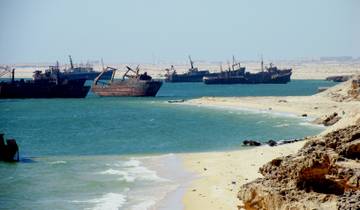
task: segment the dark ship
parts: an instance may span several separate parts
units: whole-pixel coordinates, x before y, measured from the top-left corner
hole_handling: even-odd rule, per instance
[[[171,66],[171,69],[166,69],[167,73],[165,75],[165,81],[168,82],[201,82],[203,81],[203,77],[210,74],[209,70],[200,70],[196,67],[194,67],[194,62],[192,61],[190,55],[189,58],[191,67],[186,73],[180,74],[177,73],[173,66]]]
[[[229,68],[229,71],[220,73],[220,74],[213,76],[205,76],[202,81],[206,84],[261,84],[259,83],[268,84],[284,84],[288,83],[291,79],[290,78],[292,73],[292,69],[279,69],[271,64],[270,63],[270,67],[264,69],[262,60],[261,64],[261,71],[256,73],[245,72],[245,68],[240,66],[238,62],[239,68],[234,70],[234,63],[232,69]]]
[[[99,96],[129,96],[127,97],[134,96],[156,96],[157,93],[162,85],[162,82],[153,80],[151,76],[147,75],[147,72],[140,74],[138,66],[135,71],[126,65],[127,71],[123,76],[121,80],[113,80],[117,69],[108,67],[95,79],[92,87],[92,91]],[[100,80],[101,76],[108,71],[112,71],[112,76],[109,82],[105,83]],[[131,71],[133,74],[129,74]]]
[[[4,134],[2,133],[0,133],[0,161],[11,162],[19,162],[20,158],[19,157],[19,148],[17,144],[15,139],[6,139],[6,141],[5,142]],[[6,142],[6,144],[4,143]]]
[[[221,64],[220,67],[220,73],[213,73],[212,75],[203,77],[203,80],[205,84],[233,84],[238,83],[238,81],[243,79],[243,75],[245,74],[245,67],[241,67],[241,64],[236,62],[234,56],[233,59],[233,63],[231,67],[229,63],[229,67],[227,71],[223,71],[222,66]],[[229,78],[231,78],[231,81],[229,81]]]
[[[4,81],[0,82],[0,99],[23,98],[85,98],[90,88],[89,86],[84,86],[86,79],[66,79],[62,78],[62,74],[59,69],[55,66],[50,66],[50,68],[43,73],[40,71],[35,71],[33,76],[33,80],[15,80],[14,76],[15,74],[15,69],[12,69],[11,74],[11,81]]]
[[[76,79],[80,79],[93,80],[100,75],[101,72],[100,71],[96,71],[88,64],[84,66],[82,65],[80,65],[76,67],[74,65],[71,56],[69,56],[70,64],[70,68],[68,69],[64,69],[62,72],[61,77],[65,79],[71,79],[69,80]],[[103,80],[107,80],[111,79],[112,71],[110,70],[103,74],[102,77]]]

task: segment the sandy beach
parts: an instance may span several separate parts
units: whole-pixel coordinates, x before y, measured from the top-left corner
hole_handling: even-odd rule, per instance
[[[183,199],[184,205],[186,210],[214,209],[236,209],[241,203],[237,198],[238,190],[240,186],[261,176],[258,172],[258,168],[270,160],[277,157],[292,154],[302,147],[305,142],[304,141],[275,147],[263,146],[251,149],[246,149],[237,151],[225,152],[193,153],[180,155],[184,161],[185,168],[198,174],[198,176],[188,189]]]
[[[243,150],[227,152],[217,152],[185,154],[181,155],[184,161],[185,168],[198,174],[198,178],[193,182],[187,191],[183,199],[185,208],[190,210],[205,209],[236,209],[242,203],[237,198],[238,190],[240,186],[262,176],[258,171],[259,167],[271,160],[277,157],[293,154],[303,146],[306,140],[299,142],[278,146],[276,147],[264,146]],[[346,101],[345,96],[350,85],[349,81],[333,87],[324,92],[312,96],[270,97],[228,97],[220,98],[208,97],[186,101],[183,105],[196,106],[219,107],[229,109],[245,109],[272,112],[293,114],[300,117],[305,114],[312,119],[327,116],[335,112],[340,114],[341,119],[335,124],[326,128],[319,136],[334,130],[353,124],[360,118],[360,101]]]

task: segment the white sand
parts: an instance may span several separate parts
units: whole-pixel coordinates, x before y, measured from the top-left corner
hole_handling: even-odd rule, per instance
[[[189,170],[197,173],[199,176],[191,185],[188,189],[183,199],[184,205],[186,210],[200,210],[204,209],[208,210],[223,209],[229,210],[238,208],[236,207],[242,203],[237,198],[237,193],[240,186],[261,176],[258,172],[258,169],[267,162],[277,157],[292,154],[302,147],[305,142],[304,141],[275,147],[263,146],[250,149],[228,152],[219,152],[197,153],[185,154],[179,155],[183,158],[185,167]]]

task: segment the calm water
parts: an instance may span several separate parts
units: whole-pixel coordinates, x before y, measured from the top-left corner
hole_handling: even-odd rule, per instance
[[[285,85],[241,85],[207,86],[200,83],[180,84],[164,84],[156,98],[100,98],[91,94],[85,99],[0,100],[0,131],[6,133],[8,137],[14,137],[20,145],[22,157],[31,158],[34,162],[30,163],[10,164],[0,163],[0,209],[118,209],[146,209],[156,203],[169,192],[175,189],[183,179],[179,170],[180,164],[175,155],[165,155],[157,157],[147,157],[150,155],[183,152],[225,150],[239,149],[243,139],[257,139],[261,140],[295,138],[318,133],[322,128],[309,125],[306,120],[288,116],[274,115],[267,113],[257,113],[235,110],[205,108],[168,104],[166,100],[177,98],[192,98],[202,96],[255,96],[278,95],[309,95],[315,93],[318,86],[330,86],[335,83],[323,81],[304,81],[298,80]],[[162,175],[160,171],[178,164],[173,175]]]

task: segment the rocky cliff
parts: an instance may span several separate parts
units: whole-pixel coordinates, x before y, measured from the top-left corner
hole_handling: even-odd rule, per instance
[[[239,209],[253,210],[258,209],[267,210],[274,209],[285,210],[336,209],[360,209],[360,125],[356,125],[335,131],[321,137],[315,137],[308,141],[305,145],[297,154],[275,159],[260,168],[260,172],[264,177],[242,186],[238,194],[238,198],[243,201],[244,205],[239,207]]]

